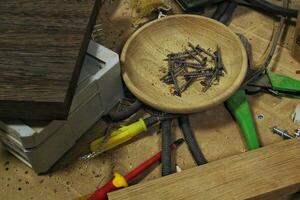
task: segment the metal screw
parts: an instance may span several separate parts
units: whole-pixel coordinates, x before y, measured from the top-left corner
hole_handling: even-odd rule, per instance
[[[212,58],[216,57],[211,53],[206,50],[198,45],[197,44],[196,49],[204,53]]]
[[[204,58],[204,56],[200,53],[202,52],[198,50],[192,43],[188,42],[189,47],[195,52],[198,54],[196,55],[199,55],[203,60]],[[206,62],[207,61],[203,62],[206,63]]]
[[[185,91],[193,82],[193,81],[197,80],[194,78],[190,78],[190,79],[186,81],[184,85],[180,88],[181,93]]]
[[[296,129],[294,134],[296,137],[300,137],[300,129]]]
[[[206,70],[207,71],[203,71],[199,72],[201,71],[197,72],[191,72],[184,75],[186,77],[209,77],[213,75],[213,72]]]
[[[259,114],[257,117],[257,119],[262,120],[264,119],[264,114]]]
[[[210,88],[213,82],[213,81],[217,76],[219,72],[219,68],[218,70],[217,66],[214,70],[213,75],[211,77],[207,77],[207,79],[205,81],[205,86],[202,91],[205,92]]]
[[[295,138],[295,137],[289,134],[288,131],[280,129],[276,127],[273,127],[272,129],[273,133],[278,135],[282,137],[284,139],[291,139]]]
[[[161,80],[167,83],[168,82],[169,84],[170,80],[172,83],[172,78],[170,72],[171,71],[173,71],[175,77],[179,76],[183,71],[185,69],[181,68],[175,68],[177,69],[172,69],[164,76],[159,80]]]
[[[206,63],[199,59],[197,56],[190,52],[187,53],[192,57],[198,62],[202,65],[205,65]]]
[[[201,68],[205,68],[206,66],[202,64],[198,63],[194,63],[185,61],[174,61],[177,63],[185,65],[186,67],[190,67],[198,69]]]
[[[213,84],[215,80],[219,81],[220,76],[224,76],[224,71],[226,74],[226,70],[223,64],[221,57],[221,51],[219,47],[217,47],[217,51],[213,54],[199,46],[200,45],[195,46],[189,42],[188,45],[192,50],[185,49],[185,51],[177,53],[172,53],[168,54],[166,59],[163,60],[168,61],[168,73],[160,79],[167,84],[174,84],[174,94],[180,96],[181,96],[182,92],[186,90],[194,81],[200,78],[204,78],[204,80],[200,82],[204,86],[203,91],[206,92]],[[176,78],[182,74],[186,82],[180,86]],[[209,57],[213,58],[209,62],[214,60],[214,67],[208,68],[207,62]],[[189,68],[194,69],[189,71]],[[196,60],[198,62],[192,62]]]
[[[218,45],[217,47],[217,52],[216,50],[215,55],[216,55],[214,61],[218,63],[217,64],[216,67],[217,65],[219,69],[225,71],[223,72],[227,73],[227,71],[223,63],[221,52],[220,48],[219,47]]]
[[[172,53],[167,55],[168,59],[164,59],[164,60],[168,60],[170,58],[172,60],[183,60],[183,61],[188,58],[192,57],[191,56],[190,54],[196,54],[194,55],[198,54],[192,50],[185,50],[187,51],[176,53]]]
[[[181,90],[180,89],[177,81],[173,71],[170,72],[174,85],[175,85],[175,93],[177,96],[181,96]]]

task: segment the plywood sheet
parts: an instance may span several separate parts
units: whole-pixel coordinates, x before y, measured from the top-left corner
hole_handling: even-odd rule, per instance
[[[91,31],[99,9],[100,5],[99,1],[87,0],[82,1],[72,0],[68,1],[54,0],[42,0],[38,1],[22,0],[1,0],[0,5],[0,104],[0,117],[17,118],[46,119],[59,119],[66,118],[69,109],[88,43]]]

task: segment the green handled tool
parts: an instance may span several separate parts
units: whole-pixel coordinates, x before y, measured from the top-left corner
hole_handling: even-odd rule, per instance
[[[240,34],[239,36],[246,50],[248,58],[248,69],[246,77],[240,89],[225,102],[225,106],[238,123],[242,132],[244,136],[245,140],[248,150],[252,150],[256,149],[260,147],[260,143],[257,134],[255,125],[247,98],[245,90],[245,86],[263,72],[262,71],[252,70],[253,65],[252,58],[252,48],[247,38]]]
[[[294,98],[300,98],[300,81],[294,79],[287,76],[282,75],[275,73],[268,69],[266,69],[264,73],[260,75],[260,76],[249,83],[247,85],[246,90],[248,94],[255,94],[259,92],[267,92],[273,95],[278,96],[284,96]]]
[[[300,81],[291,78],[287,76],[281,75],[273,72],[268,69],[262,71],[255,71],[249,70],[246,80],[245,86],[228,99],[225,104],[230,112],[235,118],[239,125],[245,138],[246,143],[249,150],[253,150],[259,148],[260,144],[257,135],[255,126],[249,104],[247,100],[246,94],[252,95],[261,92],[266,92],[271,94],[275,96],[284,96],[292,98],[300,98]]]
[[[246,94],[244,90],[239,90],[232,96],[227,100],[225,105],[230,112],[234,117],[238,123],[244,136],[248,149],[251,150],[256,149],[260,147],[259,141],[256,132],[256,128],[253,120],[251,111],[247,99]]]
[[[276,34],[276,38],[273,42],[272,48],[267,59],[259,70],[253,70],[252,51],[252,47],[247,38],[242,35],[239,36],[247,52],[248,58],[248,66],[249,66],[246,77],[239,91],[238,91],[227,100],[225,104],[229,111],[234,117],[238,123],[241,129],[245,139],[245,141],[249,150],[253,150],[260,147],[260,143],[256,132],[256,128],[254,123],[253,118],[247,98],[246,94],[252,95],[261,92],[266,92],[271,94],[275,96],[284,96],[294,98],[300,98],[300,81],[291,78],[287,76],[281,75],[273,72],[266,68],[276,48],[276,45],[280,37],[281,27]]]

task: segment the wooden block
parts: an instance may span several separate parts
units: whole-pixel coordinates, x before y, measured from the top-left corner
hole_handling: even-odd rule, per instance
[[[72,0],[67,1],[57,0],[41,0],[37,1],[23,0],[1,0],[0,5],[0,105],[0,117],[13,118],[42,119],[64,119],[67,117],[72,100],[92,29],[100,7],[100,0],[86,0],[82,1]]]
[[[299,62],[300,62],[300,14],[298,14],[297,24],[296,27],[295,32],[294,41],[292,49],[292,55],[294,58],[295,59]]]
[[[253,151],[230,157],[220,160],[198,167],[142,184],[135,185],[109,194],[109,200],[127,199],[134,200],[148,200],[152,199],[159,200],[170,199],[175,200],[190,199],[188,200],[211,199],[275,199],[297,192],[300,188],[300,156],[299,152],[300,144],[300,138],[282,142]]]

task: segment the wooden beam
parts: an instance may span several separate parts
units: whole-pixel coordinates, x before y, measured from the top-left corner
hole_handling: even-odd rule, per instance
[[[295,59],[299,62],[300,62],[300,14],[298,14],[297,24],[296,27],[295,32],[294,41],[292,49],[292,55],[294,58]]]
[[[276,199],[281,196],[285,196],[297,192],[300,188],[300,138],[285,141],[249,152],[230,157],[188,170],[141,184],[138,184],[109,194],[109,200],[148,200],[152,199],[159,200],[169,199],[174,200],[190,199],[188,200],[211,199]]]

